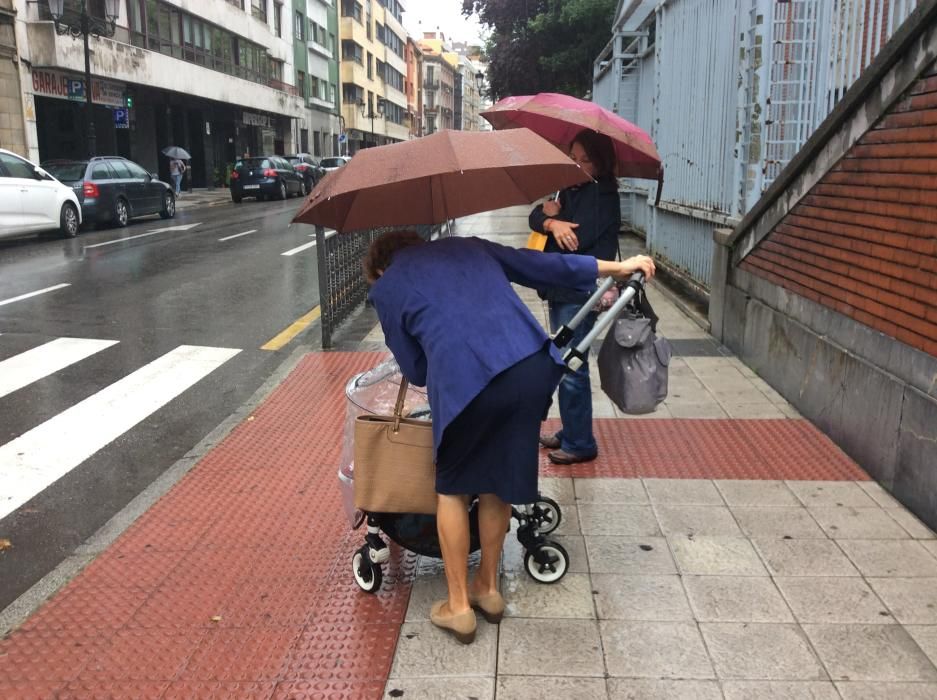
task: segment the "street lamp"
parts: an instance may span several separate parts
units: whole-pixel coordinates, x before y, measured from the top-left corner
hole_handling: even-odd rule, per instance
[[[116,30],[116,21],[119,14],[120,0],[104,0],[105,10],[105,18],[90,15],[87,8],[88,0],[80,0],[80,14],[76,15],[70,12],[67,18],[65,11],[65,0],[48,0],[49,11],[53,19],[56,32],[60,35],[69,35],[75,38],[82,37],[84,52],[86,109],[88,134],[87,139],[89,157],[96,156],[96,136],[94,124],[90,62],[89,35],[112,37]]]
[[[484,83],[484,74],[479,70],[475,75],[475,81],[479,94],[481,94]]]
[[[371,100],[369,99],[367,103],[362,99],[358,99],[358,106],[362,117],[370,118],[371,122],[371,129],[370,133],[371,137],[371,143],[375,144],[374,121],[375,117],[384,114],[385,106],[385,100],[379,96],[377,99],[377,112],[373,111],[373,105]]]

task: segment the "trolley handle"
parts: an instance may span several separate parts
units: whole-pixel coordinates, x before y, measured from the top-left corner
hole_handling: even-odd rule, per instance
[[[643,287],[645,282],[645,276],[641,271],[633,273],[618,299],[606,312],[601,315],[592,329],[585,337],[578,346],[567,349],[563,356],[563,360],[571,370],[576,371],[584,364],[588,351],[595,340],[618,316]],[[584,318],[586,314],[598,300],[594,294],[585,307],[578,313],[571,322],[573,329],[582,320],[576,320],[580,315]],[[603,292],[611,287],[614,278],[608,277],[600,288]],[[570,329],[569,338],[573,334]],[[565,325],[560,332],[566,329]]]

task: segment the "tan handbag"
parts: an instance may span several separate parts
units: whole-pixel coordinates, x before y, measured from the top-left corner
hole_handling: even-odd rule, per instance
[[[434,447],[431,422],[401,417],[408,384],[403,377],[393,415],[361,415],[356,418],[354,438],[354,495],[355,507],[366,512],[436,514]]]

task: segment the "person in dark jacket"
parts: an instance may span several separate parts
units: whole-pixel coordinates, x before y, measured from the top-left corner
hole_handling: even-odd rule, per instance
[[[652,259],[642,255],[620,262],[597,261],[594,257],[551,254],[511,248],[477,238],[447,238],[425,243],[415,232],[389,233],[372,243],[363,267],[371,288],[368,297],[376,309],[387,345],[409,383],[426,387],[432,415],[436,467],[437,527],[448,587],[448,599],[433,604],[430,620],[466,644],[474,639],[476,627],[474,607],[490,622],[500,622],[505,606],[497,585],[500,557],[510,518],[510,505],[534,502],[537,497],[539,431],[564,366],[557,350],[510,283],[534,288],[559,284],[584,293],[595,285],[596,277],[612,275],[623,280],[639,269],[650,277],[655,271]],[[482,561],[472,585],[468,584],[467,565],[470,543],[468,498],[477,494]]]
[[[621,219],[617,182],[614,176],[615,155],[611,139],[590,129],[579,133],[571,145],[570,156],[588,174],[594,178],[593,182],[569,188],[561,192],[558,201],[548,201],[531,212],[529,222],[531,229],[548,235],[545,251],[590,256],[604,260],[615,260]],[[595,459],[598,450],[592,427],[592,397],[588,356],[579,371],[566,374],[559,386],[559,406],[562,428],[554,435],[541,435],[540,444],[551,451],[548,455],[551,461],[558,464],[571,464]],[[570,321],[588,299],[591,293],[550,286],[538,290],[540,297],[548,301],[550,325],[553,333]],[[578,345],[594,326],[597,314],[591,312],[576,329],[571,344]]]

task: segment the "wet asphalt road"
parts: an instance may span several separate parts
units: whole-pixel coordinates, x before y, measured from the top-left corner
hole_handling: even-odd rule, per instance
[[[285,202],[245,202],[180,211],[174,220],[145,217],[126,228],[83,231],[75,240],[47,237],[0,242],[0,473],[19,457],[13,441],[30,432],[52,451],[54,465],[77,465],[9,514],[0,513],[0,539],[9,539],[13,546],[0,554],[0,611],[15,600],[246,401],[298,344],[317,341],[318,323],[276,352],[259,348],[319,304],[315,246],[286,257],[283,253],[313,241],[311,226],[286,227],[302,200],[292,199]],[[107,422],[131,409],[120,406],[110,412],[105,397],[118,382],[183,345],[228,349],[239,352],[210,351],[227,359],[178,390],[160,385],[169,400],[85,459],[70,452],[75,441],[56,433],[56,427],[71,419],[84,426],[83,432],[107,431]],[[26,352],[63,337],[118,342],[3,395],[3,361],[22,361]],[[61,284],[69,286],[18,301],[3,301]],[[153,379],[129,392],[144,402]],[[0,478],[0,504],[6,490],[17,490]],[[253,233],[219,242],[219,239],[254,229]],[[161,230],[195,223],[189,230]]]

